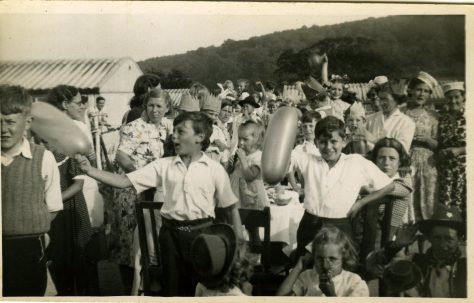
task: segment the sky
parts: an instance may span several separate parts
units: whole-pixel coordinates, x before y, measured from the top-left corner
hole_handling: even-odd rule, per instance
[[[226,39],[241,40],[278,31],[301,28],[302,26],[325,25],[382,16],[384,14],[348,14],[334,15],[335,11],[328,11],[317,14],[310,10],[291,10],[290,5],[280,7],[275,4],[261,7],[245,6],[233,4],[207,9],[198,5],[190,9],[190,4],[171,8],[161,5],[148,6],[143,4],[138,8],[122,7],[120,3],[103,6],[88,6],[75,9],[74,4],[58,7],[46,2],[45,7],[31,8],[20,8],[0,9],[0,60],[99,58],[120,57],[128,56],[137,61],[160,56],[177,54],[203,47],[221,45]]]

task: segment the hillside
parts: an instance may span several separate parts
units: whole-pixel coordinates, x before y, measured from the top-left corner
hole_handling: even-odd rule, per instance
[[[193,80],[215,88],[215,82],[221,82],[227,79],[247,78],[254,80],[292,81],[305,75],[307,71],[305,60],[300,60],[305,49],[318,43],[326,47],[329,58],[329,73],[348,74],[352,82],[365,82],[377,75],[382,74],[397,78],[409,77],[419,70],[425,70],[440,79],[453,78],[464,79],[465,69],[465,17],[461,15],[441,16],[393,16],[381,18],[373,18],[327,26],[315,26],[278,32],[241,41],[226,40],[221,46],[202,48],[182,54],[148,59],[138,63],[145,72],[166,73],[176,70]]]

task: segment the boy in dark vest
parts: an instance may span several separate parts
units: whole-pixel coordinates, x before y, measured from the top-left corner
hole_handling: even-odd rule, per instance
[[[1,123],[2,203],[3,288],[3,296],[43,296],[46,290],[47,274],[45,255],[46,241],[45,236],[50,228],[50,222],[63,207],[60,188],[60,178],[54,155],[39,145],[31,144],[24,136],[32,121],[31,113],[32,99],[24,88],[17,86],[0,85]]]
[[[367,259],[367,268],[370,273],[377,277],[385,276],[387,270],[386,265],[400,259],[407,259],[417,265],[421,270],[422,279],[416,286],[405,292],[405,295],[413,297],[428,297],[467,298],[467,263],[460,246],[466,231],[466,225],[462,220],[459,210],[453,206],[449,208],[444,205],[440,204],[435,209],[434,215],[430,219],[425,220],[401,230],[394,241],[388,243],[383,249],[370,253]],[[425,252],[416,253],[406,257],[399,257],[399,253],[403,248],[412,244],[416,239],[417,229],[431,242],[431,247]]]

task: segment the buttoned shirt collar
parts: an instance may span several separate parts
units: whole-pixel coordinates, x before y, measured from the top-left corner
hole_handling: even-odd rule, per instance
[[[205,153],[201,152],[201,156],[198,160],[190,162],[196,162],[205,164],[209,166],[209,161],[214,161],[205,155]],[[181,159],[180,155],[177,155],[173,161],[173,164],[181,163],[184,165],[185,165],[184,161]]]
[[[22,142],[20,148],[12,154],[8,154],[3,152],[1,154],[1,159],[2,165],[7,166],[12,163],[14,159],[16,156],[21,155],[26,158],[28,159],[32,159],[32,157],[30,145],[29,141],[24,138],[23,137]]]

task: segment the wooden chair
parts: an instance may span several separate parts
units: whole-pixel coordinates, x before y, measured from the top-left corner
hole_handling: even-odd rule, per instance
[[[248,229],[249,228],[260,227],[264,229],[264,235],[262,243],[250,245],[249,249],[252,253],[256,253],[261,255],[260,261],[261,265],[256,267],[253,277],[251,281],[254,287],[253,295],[274,295],[277,287],[282,283],[285,277],[286,276],[272,273],[271,268],[273,266],[279,266],[286,267],[285,264],[280,264],[290,259],[282,260],[278,260],[279,253],[284,254],[275,250],[281,250],[282,246],[280,242],[271,242],[270,239],[270,208],[266,206],[263,210],[245,209],[239,209],[242,224]]]
[[[162,272],[162,268],[160,248],[158,240],[157,223],[155,215],[161,208],[164,202],[140,202],[136,204],[136,211],[137,223],[139,238],[139,242],[141,253],[141,258],[143,289],[144,295],[156,295],[158,294],[151,289],[151,281],[154,279],[159,282]],[[147,230],[145,222],[145,216],[149,216],[151,224],[149,227],[152,237],[152,246],[154,249],[156,257],[156,265],[150,257],[149,245],[147,239]]]

